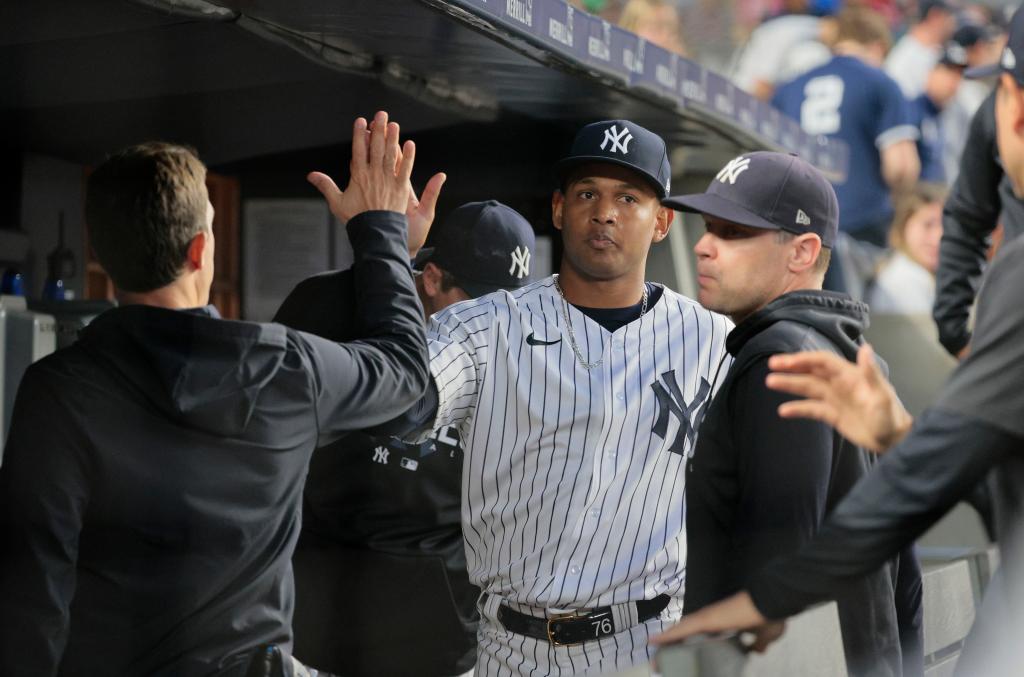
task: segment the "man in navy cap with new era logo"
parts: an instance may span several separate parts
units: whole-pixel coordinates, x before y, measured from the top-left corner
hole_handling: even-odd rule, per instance
[[[834,189],[819,171],[797,156],[771,152],[752,152],[733,159],[714,177],[705,193],[666,198],[662,203],[681,211],[701,213],[707,231],[695,246],[700,303],[710,310],[729,315],[736,324],[725,345],[735,361],[701,423],[695,450],[688,463],[686,526],[690,549],[684,612],[689,613],[741,590],[748,575],[777,556],[794,552],[815,533],[828,511],[870,468],[870,453],[851,444],[823,422],[779,418],[777,408],[791,397],[766,388],[767,362],[772,354],[808,350],[826,350],[854,361],[868,322],[867,307],[840,293],[821,290],[838,227],[839,213]],[[920,634],[920,573],[910,553],[864,579],[853,594],[838,601],[846,657],[850,675],[884,675],[919,674],[921,644],[908,641],[905,665],[899,629],[902,615],[910,619],[908,639]],[[898,614],[894,581],[900,566],[910,592],[916,591]]]

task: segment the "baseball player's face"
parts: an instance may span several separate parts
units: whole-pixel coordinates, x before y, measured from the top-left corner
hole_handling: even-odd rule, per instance
[[[699,290],[698,300],[706,308],[729,316],[737,323],[785,292],[788,273],[789,245],[778,240],[777,231],[744,226],[705,215],[706,232],[695,246]]]
[[[552,203],[554,226],[562,231],[564,250],[564,266],[583,279],[607,281],[643,272],[650,245],[663,239],[667,234],[672,218],[672,211],[662,207],[653,190],[633,170],[608,164],[595,164],[584,167],[569,179],[564,191],[555,191]]]

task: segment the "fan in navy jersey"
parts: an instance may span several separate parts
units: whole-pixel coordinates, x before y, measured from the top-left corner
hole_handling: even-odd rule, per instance
[[[879,68],[891,41],[888,26],[880,15],[866,8],[852,7],[840,12],[838,34],[833,58],[827,63],[780,87],[772,100],[773,105],[798,121],[808,134],[820,134],[847,142],[849,149],[849,163],[846,181],[835,185],[840,208],[840,231],[883,248],[893,213],[890,191],[911,187],[918,178],[920,166],[915,144],[918,133],[910,118],[908,106],[898,85]]]
[[[294,560],[296,581],[295,653],[306,662],[347,676],[416,674],[425,677],[463,674],[475,665],[478,588],[468,582],[460,519],[462,452],[457,429],[446,426],[425,443],[413,445],[389,437],[357,432],[313,454],[303,500],[303,529]],[[415,259],[417,293],[428,315],[454,303],[502,289],[514,290],[527,284],[534,243],[533,227],[516,211],[494,200],[466,204],[453,211],[432,228],[432,247],[421,249]],[[353,324],[333,310],[337,299],[351,297],[355,277],[350,269],[318,275],[302,282],[285,300],[274,321],[334,340],[345,340]],[[424,631],[424,618],[431,618],[429,633]],[[400,613],[378,613],[382,609],[400,609]]]
[[[940,116],[947,105],[954,99],[960,86],[967,63],[967,53],[964,47],[951,40],[944,47],[940,60],[930,71],[922,94],[909,102],[911,121],[919,130],[919,137],[917,147],[921,165],[920,177],[922,181],[941,183],[947,180],[943,163],[944,149],[943,131]]]

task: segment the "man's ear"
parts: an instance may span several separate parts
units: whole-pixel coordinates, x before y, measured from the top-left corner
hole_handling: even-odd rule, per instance
[[[1024,133],[1024,101],[1022,101],[1022,96],[1021,87],[1013,77],[1006,73],[1001,74],[1001,81],[1000,85],[1007,100],[1008,105],[1006,109],[1011,117],[1014,131],[1020,134]]]
[[[562,220],[565,197],[560,189],[556,189],[552,195],[552,223],[556,229],[561,230],[562,228]]]
[[[667,207],[659,207],[656,219],[655,229],[652,238],[652,242],[656,243],[662,241],[667,235],[675,218],[675,211]]]
[[[209,233],[206,231],[201,231],[190,241],[187,251],[186,258],[186,262],[189,268],[189,272],[203,269],[204,265],[204,259],[203,255],[208,244]]]
[[[794,273],[802,273],[814,268],[822,249],[822,242],[818,235],[811,233],[806,233],[796,237],[791,241],[792,246],[789,264],[790,271]]]
[[[427,262],[420,274],[420,278],[423,286],[423,291],[426,297],[433,298],[441,292],[441,283],[442,273],[441,269],[431,262]]]

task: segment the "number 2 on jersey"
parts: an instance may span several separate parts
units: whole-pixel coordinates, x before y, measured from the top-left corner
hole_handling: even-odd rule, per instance
[[[807,134],[832,134],[838,132],[840,128],[841,118],[839,111],[844,91],[844,81],[837,76],[832,75],[814,78],[808,81],[804,88],[804,100],[800,108],[801,126]]]

